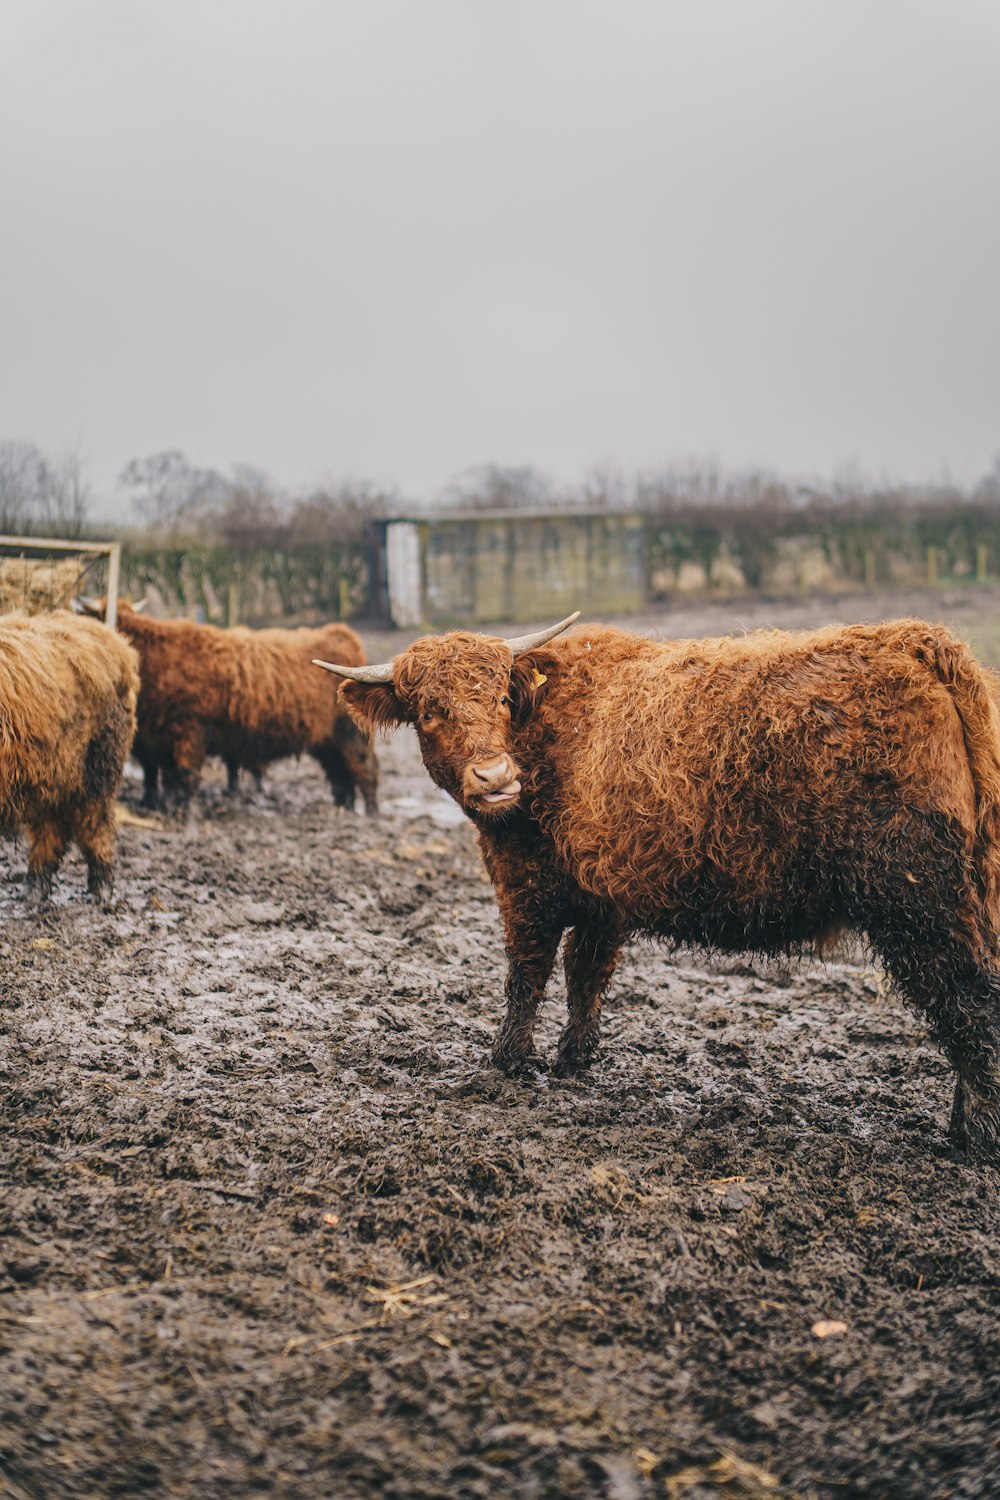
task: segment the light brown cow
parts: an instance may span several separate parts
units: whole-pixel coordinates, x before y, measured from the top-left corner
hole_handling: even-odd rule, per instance
[[[76,840],[88,864],[88,891],[97,899],[110,892],[115,841],[114,804],[123,769],[135,732],[139,666],[130,645],[105,625],[64,612],[31,617],[17,614],[0,617],[0,832],[23,831],[29,843],[27,890],[45,897],[70,840]]]

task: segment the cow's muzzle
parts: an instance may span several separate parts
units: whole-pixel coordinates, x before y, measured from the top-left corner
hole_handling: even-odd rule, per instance
[[[466,802],[485,807],[500,807],[515,802],[521,790],[518,770],[508,754],[500,754],[489,759],[473,763],[467,766],[463,775],[462,786],[463,796]]]

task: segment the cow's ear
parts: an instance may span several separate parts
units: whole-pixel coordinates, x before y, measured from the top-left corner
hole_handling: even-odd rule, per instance
[[[508,696],[510,701],[512,721],[516,724],[524,722],[540,701],[545,689],[547,678],[530,659],[519,658],[514,661],[511,672]]]
[[[403,723],[412,722],[412,715],[407,705],[396,693],[392,684],[372,684],[348,680],[343,682],[341,692],[353,719],[364,730],[370,734],[379,730],[386,731]]]

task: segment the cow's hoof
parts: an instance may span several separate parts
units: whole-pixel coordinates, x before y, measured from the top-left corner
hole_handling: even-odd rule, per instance
[[[586,1030],[576,1031],[568,1027],[560,1038],[556,1060],[553,1067],[554,1075],[563,1079],[575,1076],[587,1069],[593,1061],[599,1045],[599,1032],[593,1025]]]
[[[52,896],[53,884],[53,878],[51,874],[29,871],[20,888],[19,893],[25,904],[31,907],[38,907],[47,904]]]
[[[567,1079],[576,1077],[587,1070],[593,1061],[594,1054],[592,1050],[584,1052],[573,1050],[559,1051],[552,1070],[556,1078]]]
[[[492,1067],[510,1078],[529,1083],[541,1082],[545,1075],[544,1066],[535,1052],[524,1054],[514,1054],[494,1049],[489,1058]]]
[[[956,1083],[949,1133],[952,1143],[974,1162],[1000,1166],[1000,1085],[986,1096],[960,1077]]]

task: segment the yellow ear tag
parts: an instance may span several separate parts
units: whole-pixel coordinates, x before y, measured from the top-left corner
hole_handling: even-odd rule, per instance
[[[533,689],[537,689],[547,681],[547,677],[543,674],[539,672],[537,668],[533,668],[533,674],[532,685]]]

